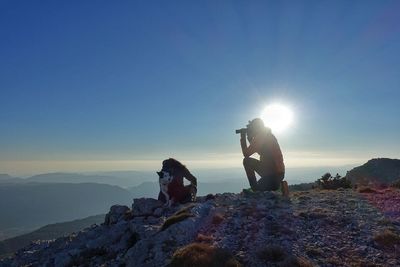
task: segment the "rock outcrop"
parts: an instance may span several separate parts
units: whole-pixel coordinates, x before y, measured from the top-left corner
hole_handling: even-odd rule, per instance
[[[346,188],[333,191],[325,190],[315,190],[293,193],[289,200],[274,192],[253,193],[249,192],[238,194],[227,193],[198,198],[197,202],[169,208],[165,207],[155,199],[135,199],[132,208],[125,206],[112,206],[102,225],[94,225],[80,232],[51,241],[38,241],[17,252],[14,257],[1,261],[0,266],[172,266],[186,266],[195,262],[199,266],[399,266],[400,240],[400,218],[392,215],[397,212],[391,208],[389,213],[379,208],[384,204],[378,201],[372,202],[371,194],[380,194],[380,192],[362,194]],[[400,196],[399,189],[389,189],[393,196]]]

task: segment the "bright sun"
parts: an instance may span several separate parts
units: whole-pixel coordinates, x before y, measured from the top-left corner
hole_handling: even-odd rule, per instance
[[[293,114],[292,112],[287,106],[279,104],[272,104],[267,106],[266,106],[261,115],[261,118],[264,122],[265,126],[271,128],[272,132],[276,133],[280,133],[284,131],[290,126],[293,121]]]

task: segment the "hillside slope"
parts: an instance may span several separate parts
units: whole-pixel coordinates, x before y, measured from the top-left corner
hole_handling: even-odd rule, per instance
[[[381,184],[390,184],[396,180],[400,179],[400,159],[378,158],[369,160],[367,163],[366,163],[347,172],[346,177],[354,184],[368,184],[369,182]]]
[[[122,187],[128,187],[133,186],[143,180],[147,180],[149,175],[145,173],[130,171],[131,176],[126,175],[124,176],[118,177],[110,175],[100,174],[89,174],[67,173],[48,173],[36,175],[25,179],[25,181],[29,182],[48,183],[96,183],[114,185]]]
[[[0,232],[11,228],[16,229],[30,229],[37,228],[52,223],[67,221],[86,217],[92,215],[106,213],[110,206],[114,204],[126,204],[132,201],[130,192],[119,187],[102,184],[89,183],[79,184],[68,184],[60,183],[56,184],[40,183],[25,183],[21,184],[0,184]]]
[[[6,255],[13,253],[19,249],[24,247],[28,245],[33,241],[38,240],[49,240],[61,237],[81,230],[92,225],[101,223],[104,219],[104,215],[96,215],[85,218],[66,222],[47,225],[36,230],[30,233],[19,236],[12,238],[6,240],[0,241],[0,258]]]
[[[15,257],[1,262],[2,266],[17,266],[33,264],[49,266],[144,266],[192,266],[194,260],[201,266],[367,266],[400,266],[400,243],[398,218],[382,210],[371,201],[368,194],[360,194],[352,190],[320,191],[315,190],[293,193],[290,200],[283,199],[280,195],[271,192],[239,194],[228,193],[199,198],[197,202],[168,209],[161,207],[159,202],[153,199],[135,199],[132,209],[125,206],[113,206],[102,225],[91,227],[77,234],[47,242],[37,242],[18,252]],[[388,192],[399,197],[399,191],[395,189],[375,193],[383,196]]]
[[[7,174],[0,174],[0,184],[3,183],[19,183],[24,182],[24,179],[19,178],[11,176]]]

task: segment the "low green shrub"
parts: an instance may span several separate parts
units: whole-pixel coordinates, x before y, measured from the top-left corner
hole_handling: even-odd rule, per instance
[[[341,188],[351,188],[351,183],[346,177],[342,177],[338,174],[334,177],[329,173],[325,173],[324,175],[315,182],[316,187],[321,189],[325,189],[334,190]]]

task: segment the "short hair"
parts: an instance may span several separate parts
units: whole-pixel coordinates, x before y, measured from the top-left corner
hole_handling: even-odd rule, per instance
[[[254,118],[256,119],[251,120],[247,126],[247,128],[253,129],[254,130],[258,130],[264,128],[265,128],[263,120],[259,118]]]

